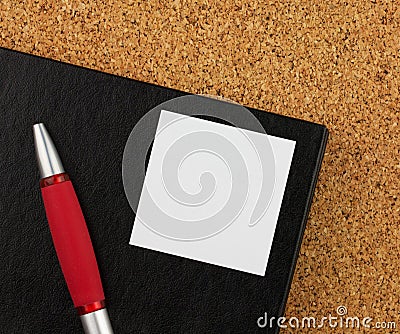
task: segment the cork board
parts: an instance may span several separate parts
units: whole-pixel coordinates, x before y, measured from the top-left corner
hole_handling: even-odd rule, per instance
[[[396,1],[257,1],[128,1],[81,2],[64,0],[57,2],[39,0],[18,2],[0,1],[0,46],[194,93],[219,95],[248,106],[324,124],[330,130],[330,139],[319,179],[286,310],[286,317],[335,316],[338,306],[346,306],[348,316],[371,317],[374,322],[395,321],[398,329],[400,325],[400,263],[399,210],[400,168],[399,158],[400,134],[400,3]],[[320,329],[306,329],[307,333],[353,332],[354,329],[324,327]],[[360,329],[359,331],[382,333],[397,332],[389,329]],[[300,330],[286,329],[281,332],[304,332]]]

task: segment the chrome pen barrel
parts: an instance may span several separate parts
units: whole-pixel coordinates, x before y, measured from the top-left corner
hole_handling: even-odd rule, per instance
[[[106,308],[104,308],[99,310],[89,313],[80,316],[85,333],[86,334],[114,334],[109,318],[108,313]]]

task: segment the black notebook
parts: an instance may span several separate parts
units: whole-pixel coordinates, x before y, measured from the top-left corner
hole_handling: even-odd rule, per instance
[[[1,190],[0,213],[1,225],[0,264],[0,328],[3,333],[82,333],[82,327],[71,300],[56,255],[47,223],[39,186],[39,174],[35,158],[32,130],[33,123],[43,122],[48,129],[74,185],[85,217],[99,266],[111,321],[116,333],[278,333],[276,322],[266,326],[258,320],[266,315],[277,318],[283,315],[297,258],[329,132],[324,126],[267,112],[248,108],[255,124],[263,126],[257,131],[241,115],[242,107],[228,102],[197,96],[196,103],[182,105],[193,110],[188,114],[169,101],[190,97],[187,93],[0,48],[0,178]],[[246,248],[246,241],[236,243],[236,256],[228,250],[223,254],[224,242],[216,245],[199,233],[201,241],[186,242],[197,237],[179,231],[160,240],[151,229],[139,228],[139,213],[153,225],[151,205],[147,207],[142,190],[144,184],[153,182],[149,175],[151,168],[155,170],[166,140],[152,140],[168,119],[172,120],[181,115],[190,129],[213,129],[215,136],[224,133],[229,134],[234,125],[239,125],[248,137],[270,138],[273,148],[288,144],[289,160],[263,176],[275,175],[275,195],[280,193],[269,241],[261,235],[255,245],[263,254],[259,262],[253,260],[259,250]],[[209,105],[219,105],[227,118],[224,122],[213,114],[196,115],[196,109]],[[174,143],[186,135],[179,126],[168,138]],[[147,176],[133,173],[138,164],[143,164]],[[250,157],[244,157],[244,166],[255,166]],[[192,172],[199,176],[201,164],[194,164]],[[154,116],[147,122],[140,122],[151,110]],[[215,165],[222,161],[222,169],[226,161],[216,154]],[[218,137],[211,137],[210,146],[219,143]],[[224,226],[229,233],[235,230],[230,226]],[[196,242],[207,246],[197,248]],[[135,156],[147,144],[146,150]],[[258,178],[250,173],[246,177]]]

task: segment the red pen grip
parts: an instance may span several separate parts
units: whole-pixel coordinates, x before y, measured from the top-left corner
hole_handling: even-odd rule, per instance
[[[67,178],[59,183],[49,184],[41,183],[41,189],[47,217],[58,258],[69,290],[74,303],[75,307],[81,307],[88,304],[92,304],[104,300],[104,294],[96,260],[92,245],[83,214],[72,184]]]

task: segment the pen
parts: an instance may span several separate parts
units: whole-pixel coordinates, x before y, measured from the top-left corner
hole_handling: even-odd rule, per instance
[[[69,177],[65,172],[60,158],[51,138],[44,125],[40,123],[33,126],[36,155],[40,173],[40,186],[47,218],[58,259],[75,307],[79,315],[86,334],[112,334],[113,332],[105,305],[105,299],[97,263],[83,214],[72,184]]]

